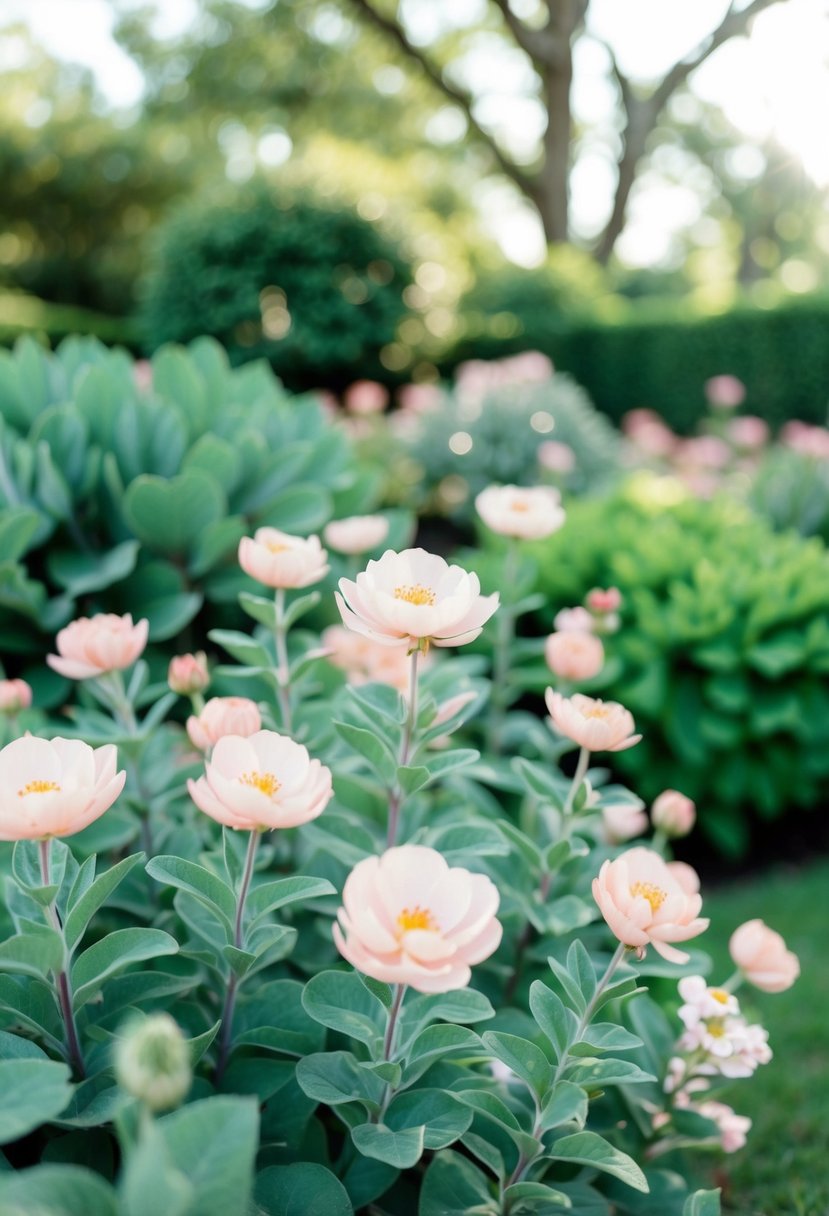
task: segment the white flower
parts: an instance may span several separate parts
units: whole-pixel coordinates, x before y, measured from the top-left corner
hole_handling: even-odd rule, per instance
[[[508,485],[504,486],[491,486],[477,495],[475,502],[477,511],[484,523],[493,531],[499,534],[520,539],[543,539],[559,529],[565,521],[565,512],[561,505],[558,491],[549,486],[526,488]]]

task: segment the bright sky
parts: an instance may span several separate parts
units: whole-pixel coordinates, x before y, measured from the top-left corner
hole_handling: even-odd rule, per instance
[[[756,18],[751,38],[731,40],[706,62],[693,79],[699,96],[722,107],[729,119],[752,141],[775,135],[818,184],[829,187],[829,8],[828,0],[784,0]],[[728,0],[591,0],[590,29],[614,47],[621,67],[636,80],[650,81],[694,47],[720,21]],[[3,0],[0,24],[24,20],[50,53],[90,66],[103,92],[114,105],[133,105],[141,95],[141,73],[112,39],[113,11],[109,0]],[[490,43],[482,42],[464,65],[468,83],[488,89],[496,78],[498,91],[482,98],[478,112],[482,121],[496,123],[517,154],[530,143],[541,122],[538,106],[521,94],[526,86],[526,66],[520,54],[507,61]],[[633,201],[630,223],[618,251],[630,263],[643,265],[659,261],[668,247],[671,234],[700,214],[699,192],[679,186],[644,189]],[[507,187],[489,186],[481,200],[488,223],[507,254],[523,264],[539,259],[544,246],[537,218]],[[607,212],[614,175],[605,150],[587,148],[572,181],[575,222],[586,234],[599,228]],[[577,49],[574,109],[582,120],[602,121],[612,110],[613,96],[606,81],[606,57],[598,44],[584,39]],[[406,11],[417,33],[426,38],[434,23],[461,22],[485,0],[408,0]],[[157,32],[171,35],[188,24],[196,10],[194,0],[157,0]]]

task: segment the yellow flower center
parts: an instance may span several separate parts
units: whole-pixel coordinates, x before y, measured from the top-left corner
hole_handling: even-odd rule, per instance
[[[638,881],[631,885],[630,890],[632,896],[646,899],[654,913],[660,908],[667,898],[667,892],[652,883],[647,882]]]
[[[289,546],[278,542],[267,542],[265,546],[271,554],[277,554],[288,550]]]
[[[261,773],[253,771],[241,775],[238,779],[240,783],[257,789],[271,799],[279,789],[281,784],[273,773],[269,772]]]
[[[431,912],[427,909],[423,909],[418,904],[411,908],[404,908],[397,918],[397,924],[402,932],[413,930],[438,931],[439,927]]]
[[[598,699],[594,704],[587,708],[581,710],[582,716],[591,719],[605,719],[610,716],[611,710],[609,706]]]
[[[707,1030],[711,1037],[720,1038],[725,1036],[725,1027],[719,1019],[712,1019],[707,1022]]]
[[[18,796],[23,797],[32,793],[36,793],[57,792],[61,790],[61,786],[57,783],[52,781],[38,780],[34,780],[28,782],[24,787],[18,790]]]
[[[723,1005],[727,1005],[729,1000],[729,993],[722,989],[716,988],[709,988],[709,994],[712,999]]]
[[[432,589],[419,584],[413,585],[399,585],[394,590],[394,598],[418,606],[433,606],[436,598],[435,593]]]
[[[515,512],[523,513],[529,511],[529,505],[526,501],[520,500],[513,500],[510,505],[510,509]]]

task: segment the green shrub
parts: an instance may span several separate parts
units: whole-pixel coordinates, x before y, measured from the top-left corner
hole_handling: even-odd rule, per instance
[[[314,399],[291,399],[262,362],[232,371],[221,348],[211,339],[198,340],[189,350],[166,346],[152,360],[152,389],[139,389],[132,359],[121,351],[108,351],[94,340],[73,338],[50,355],[30,339],[22,339],[13,351],[0,354],[0,654],[35,662],[53,647],[53,633],[74,617],[97,611],[129,612],[149,618],[152,640],[163,643],[191,627],[202,638],[196,618],[205,599],[211,604],[209,625],[222,623],[222,613],[232,613],[239,589],[249,582],[235,564],[239,537],[262,523],[301,534],[321,527],[341,503],[347,511],[363,505],[364,489],[342,432],[329,426]],[[65,685],[40,672],[38,703],[61,699]]]
[[[108,345],[120,345],[137,350],[137,336],[135,323],[128,317],[106,315],[73,305],[58,304],[19,292],[0,292],[0,345],[12,345],[21,335],[30,334],[52,345],[71,334],[81,334],[97,338]]]
[[[765,457],[750,487],[748,501],[755,511],[769,520],[776,530],[794,529],[804,536],[817,535],[829,544],[829,461],[815,459],[784,447],[774,447]]]
[[[529,383],[506,383],[486,389],[480,397],[458,385],[438,408],[419,417],[407,447],[422,473],[418,488],[423,497],[418,506],[466,521],[474,517],[474,496],[492,482],[526,485],[540,480],[539,449],[546,440],[569,446],[576,458],[572,471],[559,479],[571,493],[584,493],[598,488],[615,475],[619,452],[619,435],[593,407],[584,391],[567,375],[557,374],[550,379]],[[458,432],[472,440],[469,450],[460,454],[449,443]],[[493,364],[490,371],[497,377],[500,365]]]
[[[330,208],[301,197],[291,200],[271,197],[262,187],[229,204],[191,203],[171,217],[159,231],[154,260],[144,289],[141,322],[151,350],[168,341],[185,342],[206,333],[220,340],[234,365],[264,356],[288,385],[299,390],[321,386],[337,389],[356,379],[384,376],[379,352],[395,339],[398,324],[407,313],[402,294],[411,280],[409,268],[398,246],[351,210]]]
[[[625,596],[622,630],[609,643],[609,653],[621,662],[621,673],[606,694],[630,707],[644,736],[642,743],[613,759],[648,800],[667,787],[680,788],[697,802],[702,827],[721,848],[736,853],[746,846],[751,814],[771,818],[794,806],[816,807],[829,791],[829,561],[822,541],[773,533],[768,524],[731,500],[670,502],[665,492],[677,484],[644,477],[633,478],[622,491],[609,498],[572,504],[566,528],[535,548],[539,563],[539,582],[550,603],[541,626],[548,631],[553,609],[580,601],[585,587],[617,585]]]

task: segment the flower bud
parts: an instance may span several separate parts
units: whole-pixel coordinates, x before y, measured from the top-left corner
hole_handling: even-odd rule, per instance
[[[658,796],[652,805],[651,816],[653,826],[672,839],[687,836],[693,828],[696,817],[695,803],[689,798],[676,790],[668,789]]]
[[[187,654],[173,657],[170,661],[168,672],[168,684],[172,691],[184,696],[188,696],[204,691],[210,683],[206,654],[200,651],[195,654]]]
[[[32,689],[24,680],[17,678],[0,680],[0,713],[11,716],[22,710],[30,707],[32,703]]]
[[[155,1013],[143,1020],[129,1025],[117,1043],[115,1050],[115,1071],[118,1084],[135,1098],[141,1101],[152,1111],[164,1111],[179,1105],[188,1093],[192,1080],[192,1072],[188,1045],[178,1025],[168,1013]]]
[[[615,586],[606,589],[594,588],[587,594],[586,605],[590,612],[598,614],[616,613],[620,609],[622,602],[621,592]]]

